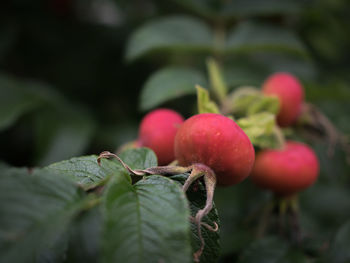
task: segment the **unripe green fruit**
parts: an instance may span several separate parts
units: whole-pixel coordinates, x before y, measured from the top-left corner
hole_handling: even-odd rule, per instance
[[[168,109],[156,109],[146,115],[143,119],[140,125],[139,134],[138,138],[137,145],[143,147],[147,147],[153,150],[157,156],[159,165],[165,165],[170,163],[175,159],[174,150],[174,141],[176,133],[179,127],[184,121],[183,117],[178,113],[172,110]]]
[[[266,79],[262,86],[262,92],[267,95],[277,96],[279,100],[280,104],[280,108],[279,112],[277,116],[277,122],[281,127],[285,127],[293,124],[297,119],[300,113],[304,97],[304,91],[302,86],[298,79],[292,75],[288,73],[275,73]]]
[[[219,114],[206,113],[195,115],[188,119],[182,124],[177,133],[175,139],[175,155],[180,165],[187,166],[197,163],[203,164],[209,167],[215,172],[217,179],[219,185],[231,185],[236,184],[246,178],[250,173],[253,166],[255,155],[253,146],[247,136],[239,126],[231,119]]]
[[[315,182],[318,176],[319,170],[319,163],[317,157],[311,148],[304,144],[303,143],[288,141],[283,150],[265,150],[257,154],[256,159],[251,178],[252,178],[253,182],[260,186],[260,187],[268,189],[282,196],[288,196],[307,188]]]

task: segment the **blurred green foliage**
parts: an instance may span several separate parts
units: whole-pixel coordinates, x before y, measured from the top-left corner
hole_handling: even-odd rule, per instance
[[[136,136],[137,124],[144,111],[156,106],[170,106],[189,116],[194,113],[193,96],[179,100],[171,100],[182,95],[195,93],[192,83],[206,86],[205,73],[205,60],[208,55],[219,56],[225,79],[230,89],[243,85],[259,86],[269,73],[276,71],[289,71],[301,78],[306,88],[307,99],[318,104],[344,132],[348,133],[350,129],[347,119],[349,108],[346,102],[350,97],[349,85],[349,41],[346,31],[350,24],[347,14],[348,6],[345,0],[295,1],[288,0],[242,1],[182,0],[163,1],[63,0],[40,1],[12,0],[0,5],[0,29],[1,115],[1,159],[16,165],[31,165],[46,164],[84,153],[93,153],[107,148],[112,149]],[[41,84],[41,104],[28,89],[34,84],[36,90]],[[168,86],[161,94],[161,82]],[[172,67],[166,71],[164,64]]]
[[[348,31],[350,27],[350,8],[347,0],[236,0],[229,1],[211,0],[86,0],[46,1],[13,0],[0,2],[0,160],[11,165],[31,167],[48,164],[82,154],[98,153],[104,150],[114,150],[123,143],[136,138],[138,123],[145,112],[155,107],[164,106],[174,108],[187,117],[197,112],[194,83],[208,88],[210,81],[205,67],[208,56],[215,57],[219,62],[229,91],[243,85],[259,87],[268,75],[276,71],[288,71],[300,78],[305,88],[307,100],[317,105],[348,138],[350,134],[350,40]],[[349,179],[350,171],[344,151],[337,146],[333,157],[328,155],[326,142],[307,140],[315,149],[320,159],[321,175],[315,186],[300,195],[301,225],[304,236],[302,245],[298,247],[276,237],[274,227],[270,226],[271,235],[259,240],[254,239],[256,220],[249,224],[245,220],[253,211],[268,202],[272,195],[258,189],[248,180],[238,186],[217,190],[216,202],[221,222],[221,262],[349,262],[350,186]],[[297,133],[292,138],[306,139]]]

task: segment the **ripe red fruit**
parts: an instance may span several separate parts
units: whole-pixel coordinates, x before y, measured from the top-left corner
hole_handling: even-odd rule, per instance
[[[168,164],[175,159],[174,150],[174,139],[177,131],[179,127],[184,121],[183,117],[178,113],[172,110],[168,109],[157,109],[147,114],[143,119],[141,123],[139,131],[138,144],[140,146],[147,147],[151,149],[156,153],[158,160],[158,165],[164,165]]]
[[[299,115],[301,111],[302,104],[304,97],[304,91],[302,86],[298,79],[292,75],[288,73],[275,73],[265,80],[262,86],[262,92],[267,95],[274,95],[278,97],[280,102],[280,110],[277,117],[277,121],[280,126],[285,127],[290,125],[294,123]]]
[[[302,143],[289,141],[282,150],[265,150],[257,154],[256,159],[251,178],[258,185],[263,188],[266,188],[278,194],[278,195],[287,196],[300,191],[312,185],[317,179],[319,171],[319,163],[315,154],[311,148]]]
[[[233,185],[245,179],[250,173],[253,166],[255,155],[254,148],[246,134],[243,131],[233,120],[218,114],[206,113],[193,116],[185,121],[178,131],[175,138],[175,155],[180,165],[187,166],[197,163],[203,164],[211,168],[216,173],[218,184],[223,185]]]

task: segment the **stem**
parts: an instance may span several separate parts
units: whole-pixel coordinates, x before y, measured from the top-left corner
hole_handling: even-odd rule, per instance
[[[134,171],[140,172],[144,172],[144,175],[152,175],[156,174],[161,175],[174,175],[186,173],[191,171],[194,168],[191,166],[186,167],[176,166],[160,166],[156,167],[152,167],[142,170],[136,170]]]
[[[313,134],[317,131],[323,136],[324,136],[327,142],[328,146],[328,156],[332,157],[334,154],[336,144],[339,144],[343,150],[346,154],[347,159],[347,163],[350,163],[350,147],[349,142],[344,134],[341,133],[334,125],[315,105],[308,103],[303,104],[301,119],[299,122],[307,132],[306,128],[311,128],[314,132],[310,135],[313,137],[317,137]]]
[[[107,159],[113,157],[111,158],[116,158],[128,172],[134,175],[137,175],[142,176],[146,174],[142,172],[138,172],[137,170],[133,170],[120,159],[120,157],[115,154],[108,151],[104,151],[98,156],[97,161],[100,166],[101,164],[101,160],[102,158],[106,158]]]
[[[223,21],[217,21],[216,25],[214,27],[214,50],[213,54],[216,60],[220,63],[221,63],[222,57],[222,49],[225,44],[226,34],[226,30]]]
[[[199,171],[198,170],[194,168],[189,176],[186,180],[182,188],[184,192],[186,192],[191,184],[205,174],[203,173],[205,172]]]
[[[283,149],[285,145],[285,138],[280,128],[276,126],[275,126],[273,130],[273,132],[275,135],[280,146],[280,149]]]
[[[278,224],[279,234],[282,236],[286,235],[285,234],[285,227],[286,229],[285,223],[286,217],[286,213],[288,209],[289,204],[288,200],[284,198],[280,198],[278,201],[278,211],[279,215],[278,220]]]
[[[291,234],[292,240],[296,242],[297,245],[300,245],[302,240],[302,236],[300,224],[300,219],[299,221],[300,215],[300,211],[298,201],[298,196],[296,195],[289,199],[290,208],[289,213],[289,220],[291,227],[292,231]]]
[[[93,194],[92,194],[88,196],[90,197],[89,198],[82,208],[84,210],[89,210],[94,207],[98,205],[102,202],[102,197],[95,198],[97,197]]]
[[[210,224],[204,223],[206,222],[201,222],[201,225],[205,227],[210,231],[215,232],[217,232],[219,228],[218,224],[215,221],[214,223],[214,227],[209,225]],[[194,217],[192,216],[190,216],[190,221],[194,223],[196,222]]]
[[[186,192],[191,184],[199,178],[203,176],[205,184],[207,196],[206,203],[204,208],[197,211],[195,218],[195,222],[197,225],[198,236],[200,240],[201,244],[200,248],[194,254],[194,261],[199,262],[201,256],[204,250],[205,242],[202,235],[201,228],[202,221],[203,217],[207,215],[212,209],[214,193],[216,184],[216,176],[214,172],[210,168],[205,165],[201,164],[193,164],[191,173],[185,182],[183,186],[184,193]]]
[[[204,175],[204,179],[206,190],[207,198],[205,207],[197,212],[196,219],[197,222],[201,222],[202,218],[210,212],[212,208],[213,202],[214,193],[216,185],[216,176],[212,170],[210,168],[206,167],[204,168],[207,169],[207,170]]]
[[[178,164],[178,160],[176,160],[172,161],[172,162],[167,165],[169,166],[177,166]]]
[[[268,225],[268,222],[272,211],[275,205],[274,201],[272,201],[266,205],[263,209],[262,215],[259,223],[256,235],[257,238],[261,238],[263,237],[265,232]]]
[[[214,228],[205,223],[202,222],[203,217],[205,217],[211,210],[213,206],[213,201],[214,193],[216,185],[216,176],[212,169],[205,165],[197,163],[187,167],[175,166],[164,166],[152,167],[142,170],[133,170],[126,164],[115,154],[106,151],[100,154],[97,160],[100,165],[102,158],[116,158],[130,174],[140,176],[157,174],[160,175],[174,175],[179,174],[186,173],[191,171],[183,186],[183,191],[186,192],[191,184],[195,182],[198,179],[203,176],[205,184],[206,192],[206,202],[204,208],[198,210],[194,218],[194,222],[197,224],[198,236],[200,240],[201,244],[199,250],[194,253],[194,261],[198,262],[203,252],[205,244],[201,231],[201,225],[214,232],[218,230],[218,226],[216,223]]]
[[[100,165],[101,163],[101,159],[104,158],[116,158],[122,165],[130,174],[140,176],[149,175],[153,175],[157,174],[162,175],[175,175],[188,172],[192,170],[192,166],[187,167],[175,166],[163,166],[151,167],[146,169],[140,170],[142,169],[136,169],[134,170],[132,169],[120,159],[120,157],[113,153],[107,152],[109,151],[105,151],[101,153],[97,159],[98,164]]]

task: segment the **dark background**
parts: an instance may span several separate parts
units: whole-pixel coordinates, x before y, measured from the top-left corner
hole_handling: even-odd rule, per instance
[[[114,150],[123,143],[136,138],[138,123],[146,112],[140,110],[140,93],[144,84],[151,74],[165,65],[190,65],[205,73],[205,60],[208,55],[213,55],[212,51],[195,49],[185,52],[180,48],[154,50],[134,59],[127,59],[126,52],[131,35],[145,24],[156,19],[173,15],[185,15],[197,18],[211,28],[233,30],[246,22],[276,26],[291,33],[298,43],[297,51],[283,45],[290,39],[278,34],[281,45],[260,45],[248,36],[258,36],[268,42],[272,34],[263,30],[251,33],[240,30],[239,35],[248,43],[253,43],[250,48],[217,55],[224,66],[226,79],[231,89],[244,85],[254,85],[259,87],[267,76],[276,71],[288,71],[298,76],[304,85],[307,100],[317,105],[348,139],[350,132],[350,15],[349,2],[345,0],[296,1],[260,0],[235,1],[193,0],[152,1],[77,0],[9,0],[0,2],[0,160],[14,166],[40,166],[75,156],[98,153],[104,150]],[[327,144],[323,141],[310,141],[321,160],[321,174],[318,184],[301,195],[303,212],[302,225],[311,241],[303,247],[303,254],[312,259],[326,248],[338,229],[350,216],[349,168],[344,151],[337,147],[333,158],[327,154]],[[271,194],[258,190],[248,181],[236,188],[219,190],[216,197],[222,224],[222,261],[229,262],[237,257],[241,250],[253,240],[253,228],[243,224],[245,216],[268,199]],[[161,105],[176,109],[187,117],[195,112],[195,96],[190,95]]]
[[[174,14],[184,14],[197,16],[210,25],[215,25],[215,21],[223,12],[220,7],[230,15],[225,21],[228,28],[233,28],[238,24],[247,20],[261,21],[284,27],[294,33],[304,46],[307,53],[307,59],[287,54],[274,52],[273,46],[268,52],[252,49],[244,53],[225,57],[225,61],[235,61],[234,67],[236,79],[247,79],[246,85],[253,83],[259,86],[270,71],[288,70],[300,77],[305,84],[307,99],[318,104],[345,134],[350,131],[348,100],[350,96],[349,52],[350,40],[348,36],[349,29],[348,2],[328,0],[316,1],[244,1],[233,5],[231,14],[229,7],[222,7],[225,1],[190,1],[188,6],[183,5],[186,1],[110,1],[90,0],[86,1],[66,0],[35,1],[15,0],[2,2],[0,10],[0,71],[3,78],[11,78],[16,81],[39,83],[48,86],[53,92],[62,97],[76,115],[86,123],[85,131],[76,131],[78,137],[85,138],[76,142],[77,149],[65,150],[54,148],[63,146],[64,142],[57,141],[60,133],[53,134],[52,125],[39,125],[42,114],[53,121],[47,108],[35,106],[20,110],[12,120],[0,129],[1,144],[0,155],[2,159],[10,164],[32,166],[51,162],[86,153],[95,153],[105,149],[113,149],[125,140],[136,136],[137,124],[144,113],[139,110],[139,93],[147,78],[153,72],[165,64],[195,64],[204,69],[205,53],[193,53],[191,62],[184,54],[164,56],[153,54],[129,62],[124,58],[127,42],[131,34],[142,25],[158,17],[163,17]],[[181,110],[188,117],[192,112],[180,104],[186,104],[181,101],[170,105]],[[9,101],[9,89],[2,85],[1,92],[1,101]],[[55,124],[63,129],[69,123],[60,117]],[[259,66],[250,63],[252,57],[259,60]],[[4,106],[1,115],[9,115],[9,109]],[[194,105],[193,98],[188,101]],[[44,158],[49,154],[51,158]]]

